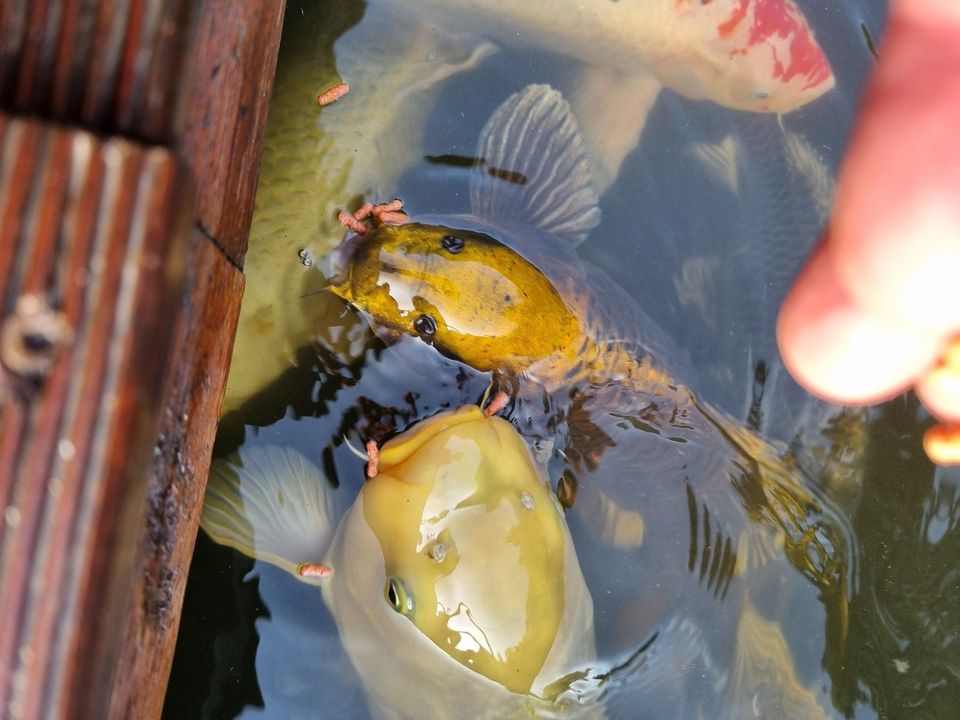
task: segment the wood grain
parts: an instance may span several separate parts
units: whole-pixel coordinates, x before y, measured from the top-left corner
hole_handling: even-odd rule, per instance
[[[227,0],[206,0],[197,35],[193,92],[188,103],[186,123],[180,144],[181,151],[199,178],[198,221],[206,233],[218,243],[228,257],[239,267],[243,265],[259,171],[261,147],[275,71],[284,9],[283,0],[266,0],[238,3]]]
[[[138,542],[138,576],[133,601],[126,613],[119,667],[128,669],[112,683],[111,718],[159,718],[174,653],[184,591],[199,524],[199,517],[239,314],[244,279],[240,269],[246,248],[285,4],[279,0],[233,3],[226,0],[206,0],[200,19],[187,121],[176,145],[198,181],[197,214],[188,267],[187,292],[177,333],[174,363],[166,380],[165,403],[147,490],[147,513]]]
[[[0,627],[0,718],[151,718],[160,716],[242,295],[242,272],[284,8],[283,0],[0,0],[0,337],[0,359],[10,361],[0,376],[0,544],[0,599],[5,615]],[[56,342],[33,331],[37,326],[57,335]],[[14,366],[43,372],[10,372]]]
[[[119,666],[128,669],[113,685],[110,716],[125,718],[159,718],[175,647],[185,586],[198,529],[200,511],[239,313],[244,277],[198,229],[194,234],[188,272],[189,297],[176,334],[174,355],[177,359],[167,380],[161,428],[154,450],[147,493],[147,519],[142,528],[136,565],[140,571],[127,612]]]
[[[32,113],[75,123],[103,132],[111,132],[151,142],[168,142],[176,136],[181,124],[195,18],[201,3],[191,0],[0,0],[0,103],[11,112]]]
[[[6,613],[0,628],[0,712],[5,717],[96,717],[91,713],[117,651],[114,628],[132,588],[132,553],[119,542],[142,524],[146,483],[145,467],[151,455],[161,400],[161,386],[182,291],[191,194],[189,178],[171,152],[115,139],[103,141],[86,132],[57,129],[32,121],[4,119],[0,139],[3,165],[18,168],[23,174],[6,173],[0,188],[5,241],[13,251],[4,274],[0,322],[5,329],[23,320],[24,299],[30,299],[43,313],[60,318],[65,331],[59,338],[44,338],[56,347],[47,374],[24,376],[3,367],[4,398],[0,413],[0,491],[5,509],[0,530],[0,598]],[[10,350],[4,333],[0,359]],[[43,348],[36,338],[27,344]]]

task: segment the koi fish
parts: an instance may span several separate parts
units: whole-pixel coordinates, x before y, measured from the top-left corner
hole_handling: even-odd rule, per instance
[[[336,621],[341,640],[363,684],[372,711],[383,718],[603,717],[601,705],[579,702],[576,681],[587,677],[595,663],[593,606],[563,514],[519,433],[504,419],[486,416],[478,407],[468,406],[426,419],[384,444],[379,453],[379,469],[338,521],[332,486],[313,463],[295,450],[271,446],[246,449],[229,459],[214,462],[200,524],[215,541],[280,567],[304,581],[321,585],[325,602]]]

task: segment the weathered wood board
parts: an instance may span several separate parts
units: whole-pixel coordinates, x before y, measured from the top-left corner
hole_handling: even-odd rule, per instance
[[[0,717],[151,717],[160,715],[243,287],[242,267],[284,8],[283,0],[0,0],[0,489],[0,595],[6,614],[0,629]]]

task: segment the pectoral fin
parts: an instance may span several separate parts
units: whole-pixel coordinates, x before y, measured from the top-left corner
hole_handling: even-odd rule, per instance
[[[576,86],[569,92],[570,102],[583,134],[591,161],[597,191],[603,193],[614,181],[626,156],[637,146],[648,116],[661,90],[661,83],[653,74],[646,72],[627,74],[610,67],[587,66],[577,79]]]
[[[230,457],[215,459],[211,468],[201,519],[201,527],[216,542],[234,548],[251,557],[271,563],[308,582],[313,581],[298,570],[305,563],[320,563],[332,540],[337,520],[332,487],[319,469],[298,451],[278,446],[245,448]]]
[[[797,173],[809,189],[818,222],[825,222],[831,210],[836,189],[836,180],[820,153],[801,135],[788,130],[784,132],[787,159],[793,171]]]
[[[638,512],[622,506],[603,492],[592,483],[587,483],[578,494],[577,500],[584,517],[589,518],[587,529],[595,540],[618,549],[633,549],[642,546],[645,532],[645,524],[642,515]]]

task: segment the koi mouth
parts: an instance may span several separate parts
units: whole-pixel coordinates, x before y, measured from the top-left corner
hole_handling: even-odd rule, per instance
[[[383,224],[402,225],[408,223],[408,217],[403,210],[403,202],[398,198],[388,202],[376,204],[365,203],[352,214],[341,211],[338,216],[338,220],[349,232],[337,247],[329,255],[329,287],[337,294],[347,299],[349,276],[349,269],[357,249],[368,231]]]
[[[344,286],[349,281],[349,268],[359,244],[363,239],[362,235],[349,232],[336,248],[329,254],[329,284],[332,289]]]

